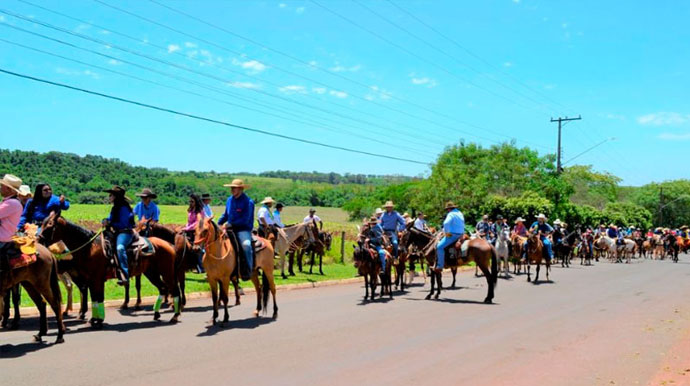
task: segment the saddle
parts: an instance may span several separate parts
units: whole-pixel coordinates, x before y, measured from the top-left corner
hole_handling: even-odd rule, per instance
[[[135,232],[133,235],[132,241],[126,249],[128,261],[132,267],[140,264],[140,258],[148,257],[155,254],[155,248],[147,237],[140,236]],[[119,269],[119,261],[116,254],[114,239],[115,235],[110,232],[104,232],[101,236],[102,246],[108,261],[113,266]]]
[[[267,244],[268,244],[266,239],[259,238],[258,236],[252,235],[252,244],[254,248],[254,252],[257,253],[266,248]]]
[[[446,256],[446,260],[444,265],[447,267],[451,267],[460,265],[462,259],[462,262],[467,262],[468,249],[469,245],[470,237],[465,234],[461,237],[460,237],[456,243],[445,248]]]
[[[9,269],[15,269],[25,267],[36,262],[37,258],[36,253],[36,239],[28,236],[12,236],[12,242],[6,243],[0,250],[0,256],[5,256]]]

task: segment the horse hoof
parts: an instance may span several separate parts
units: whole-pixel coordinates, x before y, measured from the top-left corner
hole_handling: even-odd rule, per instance
[[[34,342],[39,343],[43,342],[41,335],[37,335],[39,334],[33,336],[34,340]]]
[[[492,299],[488,298],[487,297],[484,301],[485,304],[492,304]]]
[[[288,280],[288,276],[284,274],[281,274],[282,279],[286,280],[287,278]]]
[[[134,308],[135,311],[139,311],[143,309],[142,308],[140,305],[136,305]]]
[[[439,294],[436,294],[434,297],[435,300],[438,300],[439,298]]]
[[[71,316],[69,315],[68,311],[64,311],[62,314],[63,319],[64,318],[67,318]]]
[[[259,310],[254,310],[253,313],[254,317],[257,317],[257,319],[260,315]]]
[[[86,314],[80,314],[78,318],[80,320],[85,320],[86,318]]]
[[[175,324],[179,322],[178,317],[179,316],[175,316],[168,322],[171,324]]]
[[[156,311],[154,314],[154,320],[159,320],[161,316],[160,312]]]
[[[120,306],[120,310],[128,310],[128,304],[123,304]]]
[[[425,299],[426,300],[430,300],[431,299],[431,295],[430,294],[426,296]]]
[[[64,338],[62,337],[58,337],[55,342],[55,344],[65,343],[64,342]]]

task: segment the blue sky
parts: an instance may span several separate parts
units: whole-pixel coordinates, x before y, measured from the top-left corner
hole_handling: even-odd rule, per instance
[[[622,177],[623,183],[634,185],[689,176],[681,162],[690,144],[690,31],[687,27],[690,2],[493,0],[489,1],[396,1],[397,7],[387,1],[169,1],[164,3],[199,19],[195,20],[151,2],[101,0],[132,13],[126,14],[95,1],[27,1],[87,22],[76,21],[17,0],[0,2],[1,10],[74,33],[70,34],[6,14],[0,15],[0,68],[223,121],[315,141],[424,162],[433,162],[444,147],[462,140],[489,145],[514,138],[518,145],[533,147],[543,154],[556,151],[556,127],[550,117],[581,114],[583,119],[564,126],[564,162],[606,139],[612,138],[569,164],[587,164]],[[4,116],[1,148],[43,151],[53,150],[118,158],[136,165],[167,167],[174,170],[258,171],[281,169],[309,171],[420,175],[429,174],[428,166],[326,149],[153,111],[0,74],[0,113]],[[83,62],[77,63],[6,43],[10,41]],[[102,54],[88,52],[15,29],[20,28]],[[160,23],[179,32],[145,21],[132,14]],[[452,40],[448,40],[418,21],[420,20]],[[110,72],[114,71],[140,78],[135,79]]]

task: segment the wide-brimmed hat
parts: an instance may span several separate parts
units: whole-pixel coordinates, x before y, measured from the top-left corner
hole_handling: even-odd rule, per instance
[[[611,223],[610,225],[609,223],[609,227],[616,227],[615,224]]]
[[[261,204],[266,204],[271,203],[271,204],[275,202],[270,196],[266,196],[260,203]]]
[[[386,202],[383,206],[383,208],[391,208],[395,207],[395,206],[392,201],[390,201],[390,200]]]
[[[457,206],[454,202],[450,201],[448,201],[445,206],[445,209],[453,209],[457,208]]]
[[[115,185],[113,188],[105,190],[106,193],[110,193],[117,197],[118,196],[120,196],[129,201],[130,199],[125,195],[127,191],[123,188],[119,186]]]
[[[211,195],[208,193],[204,193],[201,195],[201,199],[204,200],[211,200]]]
[[[526,220],[521,217],[518,217],[515,221],[515,223],[522,222],[523,222]]]
[[[249,189],[250,187],[250,185],[244,184],[243,180],[241,179],[235,179],[229,184],[225,184],[222,186],[226,187],[235,188]]]
[[[562,224],[560,220],[561,219],[557,219],[552,223],[555,225],[560,225]]]
[[[21,185],[19,189],[19,195],[23,197],[27,197],[30,198],[32,197],[32,193],[29,186],[27,185]]]
[[[375,213],[376,214],[382,214],[384,211],[380,208],[376,208]]]
[[[546,215],[542,214],[544,213],[539,213],[541,214],[538,214],[537,219],[542,219],[546,220],[547,219]]]
[[[315,213],[316,211],[316,209],[314,208],[310,208],[309,211],[311,213]]]
[[[680,229],[682,230],[690,228],[686,225],[683,225]]]
[[[153,199],[157,198],[157,196],[152,190],[148,188],[143,188],[145,189],[142,189],[141,193],[137,193],[136,196],[141,197],[148,197]]]
[[[408,218],[410,217],[409,213],[405,212],[402,216],[404,218]]]
[[[14,191],[19,194],[20,192],[20,188],[22,184],[22,180],[18,177],[14,175],[10,174],[5,174],[0,183],[1,184],[6,186]]]
[[[368,224],[378,224],[378,219],[374,216],[373,216],[369,219]]]

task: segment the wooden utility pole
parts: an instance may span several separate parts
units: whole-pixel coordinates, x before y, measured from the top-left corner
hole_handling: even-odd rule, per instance
[[[560,174],[562,171],[561,157],[562,153],[561,139],[562,137],[561,133],[562,129],[562,122],[566,122],[576,120],[581,120],[581,116],[579,114],[577,118],[567,118],[569,117],[562,118],[560,117],[556,119],[551,118],[551,122],[558,122],[558,134],[557,157],[557,174]]]

